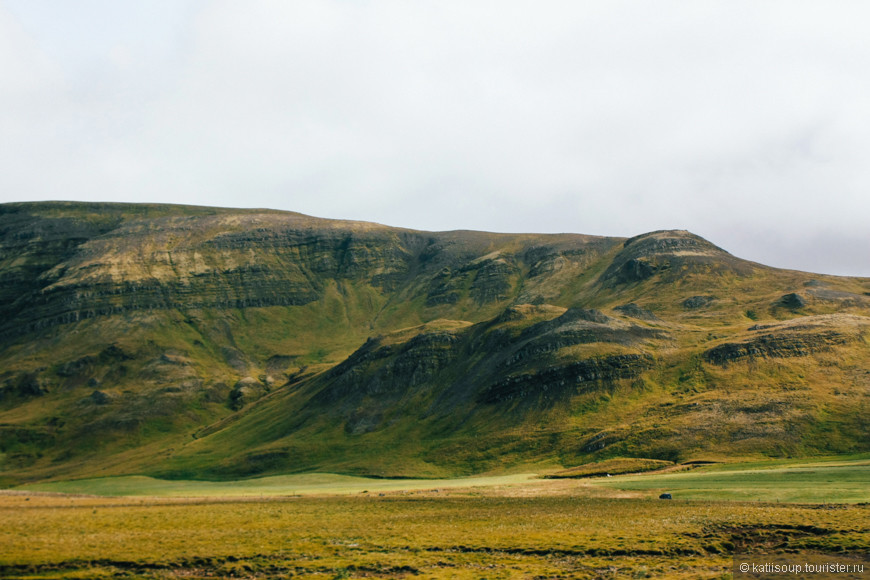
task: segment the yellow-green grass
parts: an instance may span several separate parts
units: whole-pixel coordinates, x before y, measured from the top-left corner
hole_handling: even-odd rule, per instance
[[[19,490],[105,496],[203,497],[214,497],[311,495],[322,494],[333,495],[386,492],[446,489],[501,486],[526,482],[534,478],[534,474],[519,474],[449,479],[376,479],[324,473],[310,473],[267,477],[234,481],[212,481],[166,480],[143,476],[122,476],[32,484],[21,486]]]
[[[603,495],[618,495],[617,490],[633,491],[635,496],[654,497],[663,492],[671,493],[675,499],[757,501],[813,503],[851,503],[870,502],[870,457],[864,456],[811,460],[787,460],[677,467],[686,471],[623,475],[606,478],[585,479],[577,488],[592,486],[601,489]],[[327,473],[306,473],[227,481],[168,480],[136,475],[35,483],[19,486],[16,490],[104,496],[200,497],[241,497],[356,494],[468,488],[531,487],[534,493],[547,494],[561,488],[554,482],[542,481],[533,474],[525,473],[446,479],[410,479],[369,478]]]
[[[162,481],[140,475],[27,485],[29,489],[0,492],[0,578],[301,578],[410,577],[424,578],[516,578],[516,577],[622,578],[622,577],[726,578],[734,552],[785,554],[837,554],[841,558],[865,558],[870,543],[870,503],[832,505],[776,503],[775,500],[857,502],[869,495],[870,457],[853,457],[706,466],[685,473],[637,475],[585,480],[538,480],[526,474],[448,480],[384,480],[315,473],[250,479],[236,482]],[[774,501],[708,501],[729,497],[738,486],[750,493],[748,499],[765,499],[774,490],[806,488],[790,498],[771,498]],[[661,489],[671,491],[678,502],[654,499]],[[65,495],[47,491],[94,495]]]
[[[652,494],[662,492],[671,493],[674,499],[730,500],[780,502],[825,503],[851,503],[870,502],[870,458],[860,458],[820,461],[794,460],[787,462],[758,462],[750,464],[713,465],[682,472],[644,475],[626,475],[596,480],[593,485],[614,489],[640,491]]]
[[[870,505],[858,505],[827,509],[806,505],[598,498],[587,497],[589,486],[573,480],[547,481],[559,494],[516,495],[517,488],[493,488],[462,492],[314,497],[219,500],[78,497],[0,493],[0,576],[7,578],[98,578],[113,577],[170,578],[242,577],[255,578],[356,578],[360,577],[483,578],[569,577],[574,578],[724,578],[731,566],[731,554],[738,551],[811,554],[836,552],[843,557],[862,557],[870,540]]]

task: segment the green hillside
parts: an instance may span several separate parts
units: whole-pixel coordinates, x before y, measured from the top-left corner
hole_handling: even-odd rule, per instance
[[[682,462],[753,457],[796,457],[870,451],[870,279],[837,277],[774,269],[742,260],[686,231],[655,232],[628,239],[587,236],[412,231],[367,223],[325,220],[288,212],[171,206],[55,202],[0,205],[0,484],[125,474],[217,479],[312,471],[398,477],[446,477],[537,468],[555,470],[620,457]]]

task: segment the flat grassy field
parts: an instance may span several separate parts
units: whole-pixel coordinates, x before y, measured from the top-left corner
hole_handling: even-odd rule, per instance
[[[855,503],[870,502],[870,459],[851,459],[808,462],[770,462],[741,465],[735,464],[705,466],[683,472],[642,475],[635,475],[596,479],[592,484],[613,489],[643,491],[656,493],[669,492],[676,499],[822,503]]]
[[[28,490],[106,496],[198,497],[240,497],[355,494],[365,492],[414,491],[418,490],[481,487],[488,487],[522,483],[535,478],[535,474],[526,474],[448,479],[376,479],[323,473],[310,473],[267,477],[223,482],[180,480],[164,480],[141,476],[122,476],[46,483],[23,486]]]
[[[672,493],[674,499],[721,500],[814,503],[855,503],[870,502],[870,457],[864,456],[815,460],[786,460],[745,463],[705,465],[693,467],[683,466],[684,470],[576,479],[578,487],[594,486],[605,489],[631,491],[633,497],[656,497],[663,492]],[[143,476],[123,476],[29,484],[18,489],[30,491],[106,496],[192,497],[244,497],[348,494],[474,488],[491,488],[509,486],[531,486],[537,493],[548,494],[556,485],[548,487],[534,474],[525,473],[506,475],[445,479],[378,479],[323,473],[309,473],[256,478],[233,481],[164,480]]]
[[[867,474],[866,458],[799,465],[707,467],[690,472],[587,480],[543,480],[521,475],[450,482],[429,480],[419,489],[413,480],[365,480],[323,475],[289,476],[220,484],[247,490],[234,496],[204,482],[160,482],[143,478],[120,478],[49,484],[40,487],[106,493],[112,497],[17,490],[0,491],[0,577],[14,579],[59,578],[468,578],[729,578],[733,553],[774,554],[831,554],[866,562],[870,538],[870,503],[790,503],[683,499],[675,481],[687,481],[685,490],[700,489],[693,479],[736,485],[729,478],[767,471],[750,477],[760,494],[768,488],[763,475],[787,481],[790,468],[805,477],[809,468],[836,478],[840,473],[850,499],[861,489],[868,493],[866,481],[851,471]],[[675,501],[654,499],[663,487],[673,491]]]

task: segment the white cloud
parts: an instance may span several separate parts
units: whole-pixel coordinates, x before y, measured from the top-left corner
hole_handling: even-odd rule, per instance
[[[870,52],[862,25],[870,14],[870,6],[854,1],[821,6],[807,2],[376,2],[260,2],[161,3],[150,13],[103,12],[97,41],[68,40],[85,45],[75,58],[54,58],[66,81],[59,90],[56,80],[32,82],[29,94],[3,89],[0,122],[17,126],[20,148],[0,182],[7,198],[129,199],[279,208],[428,229],[470,228],[509,231],[567,231],[620,235],[671,227],[689,228],[744,256],[775,265],[870,275],[867,256],[855,253],[842,265],[824,254],[842,251],[842,238],[870,247],[865,215],[870,215],[870,109]],[[54,32],[8,37],[0,61],[23,75],[36,43],[51,57],[65,33],[54,22]],[[795,252],[793,240],[811,240],[814,251]],[[0,6],[0,24],[5,32],[9,19]],[[40,18],[31,14],[30,30],[39,30]]]

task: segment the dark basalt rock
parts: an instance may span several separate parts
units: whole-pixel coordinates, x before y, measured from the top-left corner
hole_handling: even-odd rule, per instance
[[[715,347],[706,351],[703,356],[705,361],[721,366],[744,359],[777,357],[784,358],[805,356],[827,350],[832,346],[844,344],[850,341],[849,337],[834,331],[826,331],[817,333],[785,334],[766,334],[742,343],[726,343]]]
[[[585,385],[636,377],[642,372],[652,367],[654,360],[652,356],[643,354],[626,354],[583,360],[560,367],[548,369],[542,372],[518,375],[510,377],[485,389],[478,397],[479,402],[489,404],[531,397],[542,397],[553,400],[566,394],[570,395],[581,391]]]
[[[1,334],[14,335],[94,318],[138,311],[163,310],[177,308],[238,308],[305,305],[320,298],[319,291],[307,283],[301,283],[271,275],[267,271],[226,271],[219,276],[198,276],[187,280],[161,283],[123,282],[119,284],[99,283],[48,289],[39,293],[34,292],[18,301],[20,325],[15,328],[4,328]]]
[[[42,380],[37,372],[29,372],[27,373],[22,373],[7,379],[0,383],[0,400],[11,397],[15,397],[30,398],[43,396],[49,393],[48,385]]]
[[[359,368],[389,357],[395,352],[391,345],[382,345],[382,339],[377,337],[370,337],[364,344],[346,359],[328,371],[325,375],[327,379],[333,379],[338,378],[350,372],[356,372]]]
[[[97,360],[95,357],[90,356],[86,356],[63,364],[57,368],[56,373],[58,376],[66,378],[71,377],[88,372],[96,364]]]
[[[611,280],[618,284],[638,282],[651,278],[658,271],[669,267],[668,262],[660,263],[655,263],[643,258],[630,258],[617,269],[609,273],[606,279]]]
[[[306,305],[321,299],[332,282],[353,281],[390,293],[412,280],[431,279],[425,290],[427,306],[454,305],[466,297],[482,305],[511,299],[527,267],[544,274],[557,259],[580,263],[617,243],[615,239],[568,235],[552,235],[553,243],[526,249],[518,244],[519,254],[485,258],[500,235],[466,231],[431,233],[317,219],[290,213],[110,204],[47,203],[43,204],[4,204],[0,211],[0,261],[6,260],[0,275],[0,340],[94,318],[160,310],[235,309]]]
[[[93,393],[84,399],[83,398],[83,402],[101,406],[109,404],[113,400],[110,396],[103,392],[98,390],[94,390]]]
[[[432,377],[455,358],[458,339],[450,332],[421,333],[399,347],[381,346],[379,339],[371,339],[350,357],[327,374],[333,380],[332,384],[317,396],[320,401],[348,397],[352,400],[362,396],[387,396],[419,386]]]
[[[634,237],[624,242],[623,249],[601,276],[601,281],[611,286],[641,282],[659,274],[697,269],[708,271],[725,271],[749,273],[752,267],[738,260],[722,249],[702,238],[685,231],[674,230],[653,232]]]
[[[521,320],[526,316],[518,308],[514,306],[510,306],[503,311],[495,320],[496,323],[502,323],[519,320]]]
[[[515,350],[505,362],[508,366],[571,346],[582,344],[605,343],[614,343],[626,346],[633,345],[648,339],[666,338],[668,334],[664,331],[637,325],[614,324],[616,320],[594,309],[571,308],[560,316],[552,320],[536,324],[524,330],[520,337],[521,341]]]
[[[804,307],[807,305],[807,301],[800,294],[794,293],[790,293],[782,296],[777,302],[778,304],[791,309],[799,309]]]
[[[652,367],[654,360],[652,356],[643,354],[624,354],[584,360],[560,367],[552,368],[541,372],[518,375],[510,377],[485,389],[477,399],[482,403],[495,403],[541,395],[549,399],[556,399],[565,394],[573,394],[581,391],[585,385],[637,377],[642,372]]]
[[[638,326],[633,326],[627,329],[614,329],[606,327],[575,330],[563,330],[546,334],[528,341],[525,345],[518,349],[506,360],[505,364],[509,366],[528,361],[549,353],[553,353],[563,348],[583,344],[606,343],[613,343],[627,346],[635,344],[645,339],[665,338],[667,334],[661,331]]]
[[[468,272],[459,272],[455,274],[448,268],[444,268],[439,273],[430,283],[426,299],[426,306],[434,306],[442,304],[455,304],[460,298],[462,289],[468,276]]]
[[[683,307],[690,310],[703,308],[711,304],[715,299],[713,296],[697,295],[686,299],[681,303]]]
[[[522,398],[525,406],[549,405],[558,398],[578,391],[581,385],[606,385],[616,380],[635,377],[653,365],[653,357],[643,354],[623,354],[591,358],[545,370],[538,370],[542,355],[564,347],[583,343],[611,341],[623,344],[637,342],[638,338],[661,337],[662,331],[634,325],[608,317],[599,311],[579,308],[567,311],[556,319],[535,324],[519,333],[496,326],[503,317],[457,331],[423,332],[401,344],[385,344],[385,338],[371,338],[347,359],[322,376],[323,386],[312,398],[310,404],[316,415],[325,412],[343,420],[346,432],[350,434],[366,433],[383,427],[395,405],[403,406],[413,401],[428,401],[426,414],[445,417],[459,409],[472,409],[474,401],[491,403]],[[506,377],[507,368],[525,369],[527,364],[536,369]],[[492,386],[480,390],[488,381]]]
[[[212,216],[123,222],[119,215],[98,227],[84,220],[53,220],[27,214],[18,231],[8,215],[0,215],[0,257],[16,254],[23,266],[17,269],[5,268],[0,273],[0,298],[6,298],[2,291],[11,290],[7,300],[0,299],[0,317],[8,310],[17,317],[16,324],[0,324],[0,336],[13,336],[78,321],[130,312],[185,308],[239,308],[305,305],[321,298],[325,279],[361,279],[380,289],[394,288],[407,273],[413,256],[399,244],[402,237],[378,230],[357,233],[339,229],[318,230],[275,225],[219,234],[191,245],[174,247],[168,242],[172,235],[211,228],[216,224]],[[111,266],[102,262],[106,257],[129,251],[134,256],[138,239],[154,247],[154,260],[165,265],[199,263],[196,272],[175,267],[175,277],[125,279],[109,273]],[[107,271],[106,275],[83,275],[88,268],[95,272]],[[80,230],[83,238],[63,238],[63,234],[74,235]],[[52,224],[62,231],[49,236]]]
[[[470,295],[477,303],[481,305],[504,300],[510,297],[511,283],[511,277],[518,272],[515,266],[502,259],[487,260],[478,268],[470,289]]]

